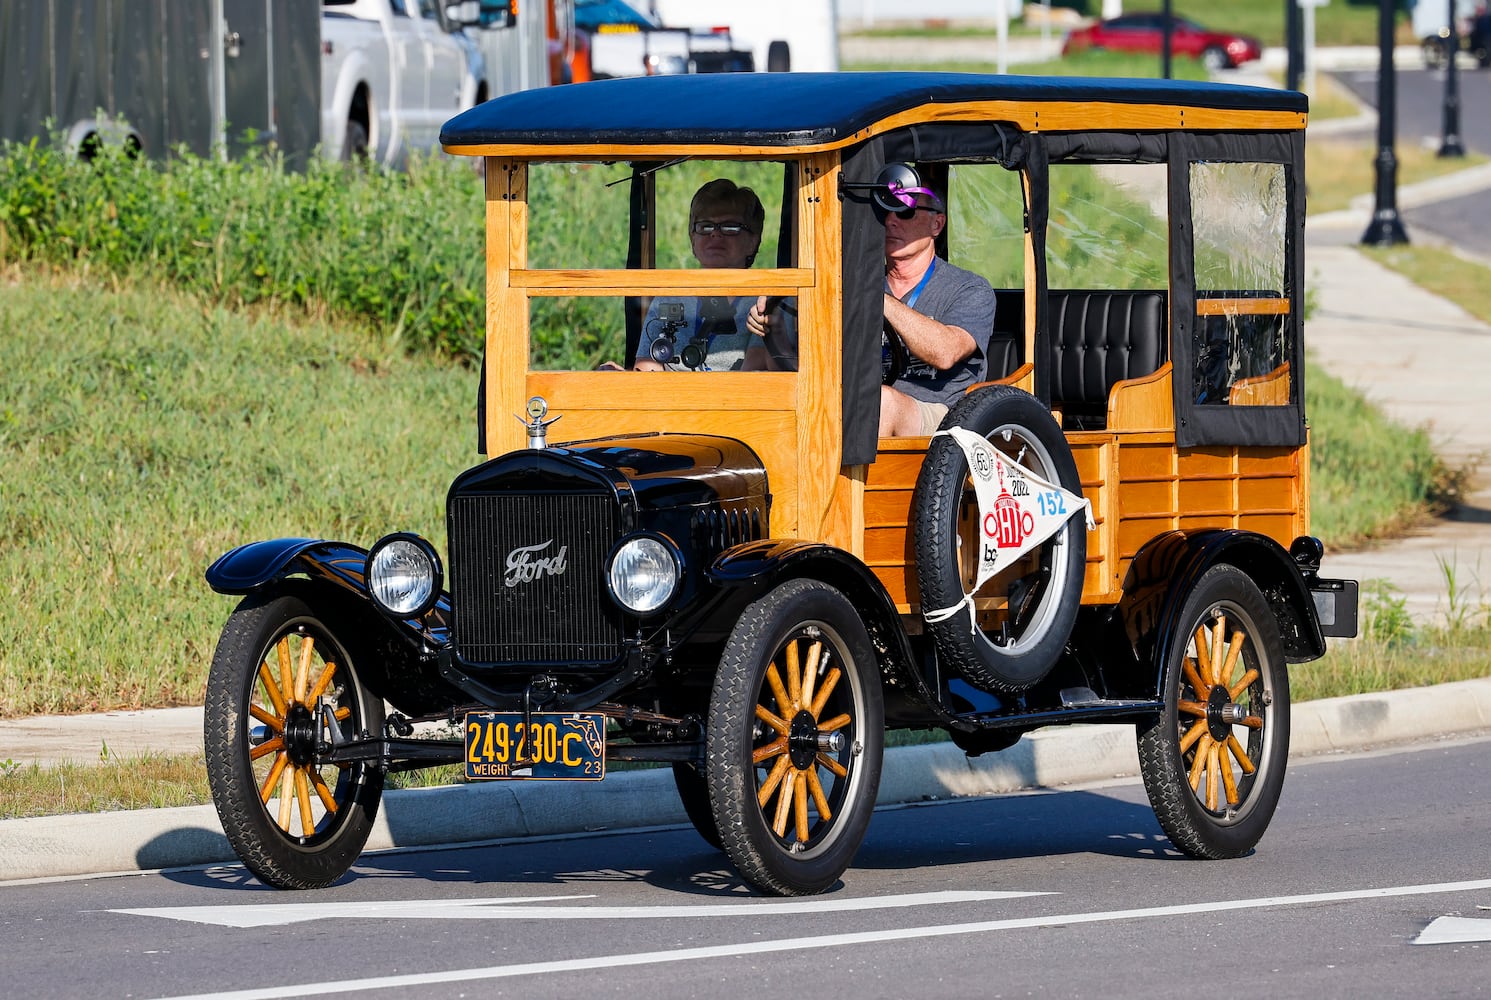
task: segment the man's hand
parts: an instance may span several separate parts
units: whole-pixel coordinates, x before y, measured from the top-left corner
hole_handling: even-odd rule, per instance
[[[748,312],[746,325],[749,332],[753,334],[764,338],[769,332],[772,321],[767,312],[768,297],[762,294]]]

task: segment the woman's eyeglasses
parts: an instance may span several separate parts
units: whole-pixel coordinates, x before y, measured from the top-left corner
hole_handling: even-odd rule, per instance
[[[717,223],[712,221],[700,220],[693,223],[691,229],[694,235],[703,236],[711,236],[717,233],[729,237],[733,237],[752,232],[747,226],[741,223]]]

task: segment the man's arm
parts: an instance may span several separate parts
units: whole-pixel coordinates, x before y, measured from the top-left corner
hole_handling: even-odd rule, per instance
[[[979,348],[973,336],[963,327],[945,324],[922,314],[893,296],[884,294],[884,318],[899,335],[910,353],[941,371],[945,371],[972,355]]]

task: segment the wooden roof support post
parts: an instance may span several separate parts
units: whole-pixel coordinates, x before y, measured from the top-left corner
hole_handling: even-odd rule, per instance
[[[527,220],[527,168],[523,162],[487,156],[485,161],[487,256],[486,262],[485,413],[488,456],[496,456],[525,446],[523,425],[512,415],[522,409],[513,405],[525,395],[529,361],[527,346],[529,313],[526,292],[512,286],[512,271],[526,267]]]

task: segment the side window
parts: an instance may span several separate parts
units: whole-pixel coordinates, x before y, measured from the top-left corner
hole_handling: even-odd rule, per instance
[[[1149,376],[1160,370],[1168,357],[1169,293],[1168,169],[1160,163],[1052,164],[1046,246],[1048,293],[1044,332],[1049,351],[1045,358],[1052,401],[1063,412],[1063,426],[1069,429],[1095,429],[1107,426],[1110,394],[1117,383]]]
[[[993,164],[953,165],[949,171],[948,194],[948,259],[959,266],[983,275],[996,288],[1021,288],[1024,284],[1024,204],[1020,174]]]
[[[512,27],[515,23],[515,13],[513,9],[512,0],[480,0],[479,9],[479,23],[481,27],[490,29]]]
[[[1165,164],[1055,164],[1051,165],[1046,254],[1048,286],[1052,289],[1168,289],[1168,182]]]
[[[949,167],[948,192],[947,258],[956,265],[984,276],[996,290],[996,309],[989,338],[983,345],[987,366],[985,378],[998,379],[1014,373],[1025,360],[1024,286],[1025,282],[1025,208],[1021,174],[994,164],[962,164]]]
[[[408,17],[408,12],[405,5],[406,0],[390,0],[390,7],[393,14],[399,17]]]
[[[436,0],[417,0],[418,5],[421,17],[427,20],[437,20],[437,13],[435,7]]]
[[[1286,280],[1287,176],[1284,164],[1262,163],[1197,162],[1190,165],[1196,307],[1192,349],[1192,399],[1202,405],[1285,405],[1291,401],[1293,380],[1288,360],[1295,355],[1289,316],[1293,305]]]

